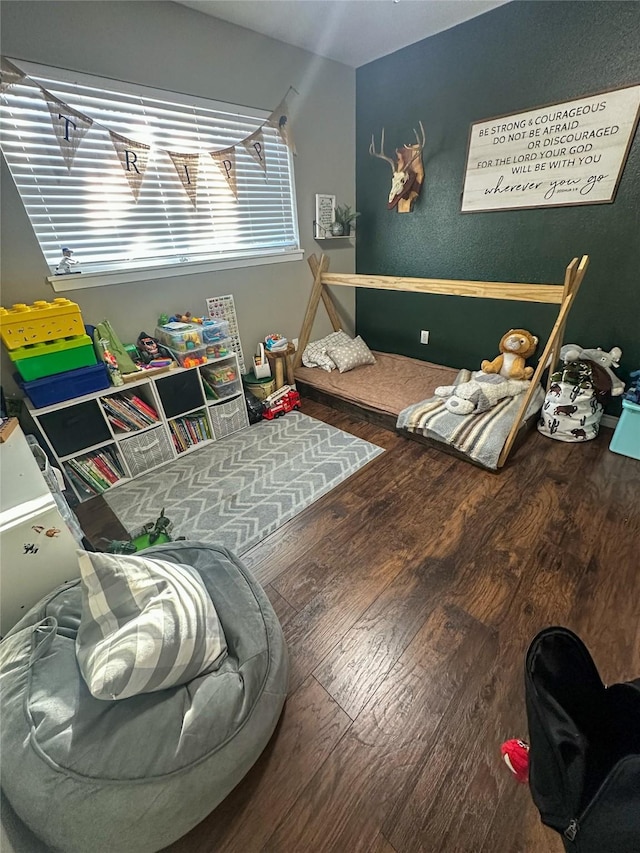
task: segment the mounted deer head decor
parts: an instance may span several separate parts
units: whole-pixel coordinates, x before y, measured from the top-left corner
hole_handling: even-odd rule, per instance
[[[422,153],[426,140],[425,131],[420,120],[421,140],[415,128],[416,143],[403,146],[396,150],[396,162],[384,154],[384,142],[385,132],[382,128],[380,153],[376,152],[373,134],[368,152],[373,156],[384,160],[389,163],[392,169],[392,183],[387,205],[388,209],[396,208],[399,213],[411,212],[415,201],[419,196],[424,178],[424,169],[422,159]]]

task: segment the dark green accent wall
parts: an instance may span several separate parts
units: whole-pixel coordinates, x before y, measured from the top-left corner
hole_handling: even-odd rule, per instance
[[[470,123],[575,98],[640,81],[640,2],[573,2],[512,2],[357,70],[357,207],[358,211],[357,272],[363,273],[524,282],[562,282],[566,265],[575,256],[590,254],[591,263],[569,321],[565,340],[588,346],[623,348],[622,379],[640,366],[640,136],[637,131],[614,203],[573,207],[460,214],[460,203]],[[494,358],[501,335],[511,327],[526,327],[541,337],[550,331],[551,313],[549,306],[362,290],[357,293],[356,328],[371,347],[459,367],[476,367],[482,358]],[[411,215],[386,210],[391,171],[388,165],[367,155],[371,134],[386,128],[386,153],[411,140],[421,118],[426,130],[424,187]],[[432,341],[426,346],[419,344],[420,329],[429,329]],[[406,3],[407,27],[411,27],[412,4]]]

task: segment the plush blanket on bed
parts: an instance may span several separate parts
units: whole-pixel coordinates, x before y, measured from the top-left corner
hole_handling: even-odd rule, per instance
[[[494,407],[480,414],[460,415],[448,411],[445,407],[445,400],[440,397],[433,397],[409,406],[399,413],[397,424],[397,428],[449,444],[484,466],[495,470],[501,453],[517,412],[522,402],[522,395],[503,399]],[[540,409],[544,399],[544,390],[539,386],[525,415],[526,419]],[[473,372],[467,370],[461,370],[456,378],[454,384],[470,381]]]

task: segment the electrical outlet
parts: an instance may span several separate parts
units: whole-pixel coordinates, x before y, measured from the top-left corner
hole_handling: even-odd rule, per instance
[[[429,342],[429,334],[430,334],[428,330],[422,330],[420,336],[420,340],[421,344],[428,344]]]

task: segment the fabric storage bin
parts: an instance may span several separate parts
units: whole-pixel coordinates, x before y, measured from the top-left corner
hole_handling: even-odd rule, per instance
[[[84,367],[95,365],[97,361],[91,339],[86,335],[78,335],[70,337],[26,346],[7,351],[10,359],[14,362],[15,366],[23,380],[31,381]]]
[[[172,444],[164,428],[160,426],[139,434],[119,441],[119,446],[133,478],[151,469],[174,459]]]
[[[219,439],[238,431],[248,426],[248,420],[245,402],[242,396],[228,402],[209,406],[209,413],[213,428],[215,438]]]
[[[612,452],[635,459],[640,460],[640,405],[623,398],[622,403],[623,409],[609,447]]]
[[[113,439],[97,400],[90,400],[40,415],[39,421],[56,453],[60,457],[67,456],[81,451],[90,446],[94,446]]]
[[[201,347],[203,342],[201,333],[200,326],[194,324],[181,322],[172,322],[156,328],[155,337],[161,345],[175,352],[186,353]]]
[[[41,408],[108,388],[110,384],[107,369],[103,362],[92,366],[80,368],[29,382],[24,381],[17,377],[16,381],[29,397],[36,408]]]

